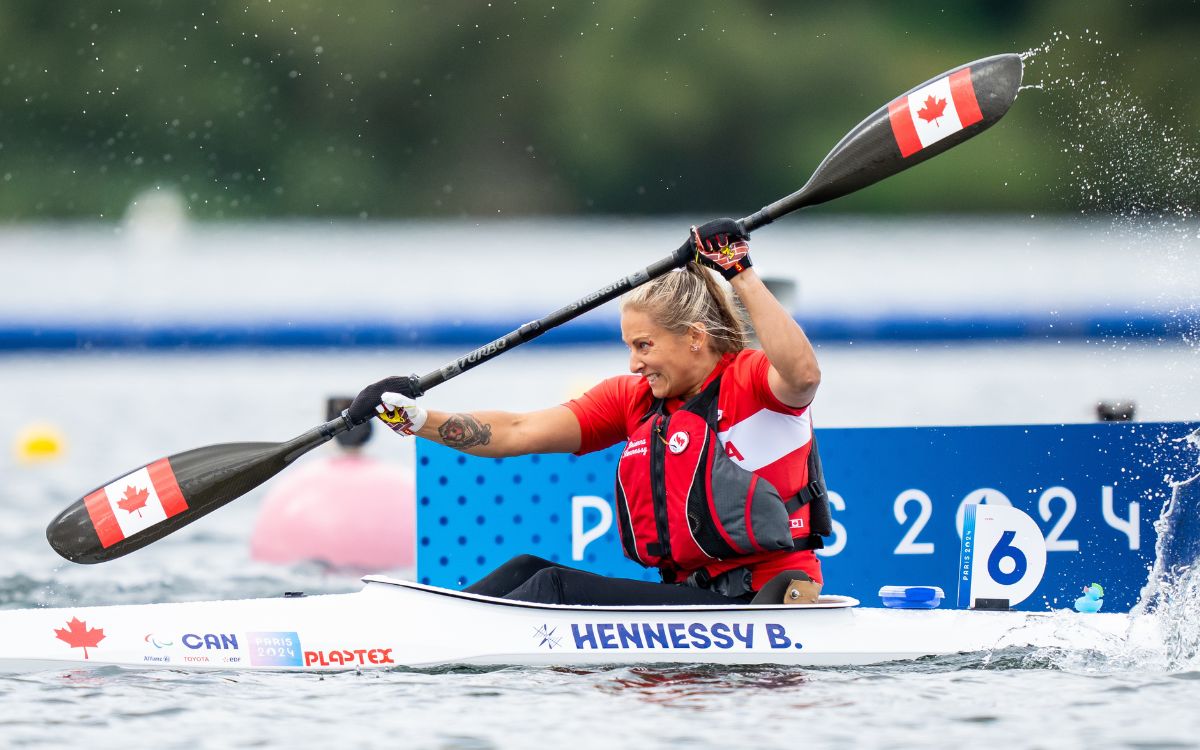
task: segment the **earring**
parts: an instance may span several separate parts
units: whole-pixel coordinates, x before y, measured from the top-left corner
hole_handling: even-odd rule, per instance
[[[693,352],[698,352],[699,350],[699,346],[697,345],[692,345],[689,349]]]

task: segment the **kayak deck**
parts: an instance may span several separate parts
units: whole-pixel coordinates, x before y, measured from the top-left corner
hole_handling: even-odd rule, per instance
[[[547,605],[498,599],[377,576],[367,576],[361,592],[264,599],[0,611],[0,672],[113,665],[156,668],[325,671],[465,664],[575,665],[668,662],[748,664],[772,663],[811,666],[858,665],[1015,646],[1101,647],[1123,637],[1130,627],[1127,615],[862,608],[852,597],[826,595],[813,605],[610,607]]]
[[[569,605],[547,604],[502,599],[397,579],[382,575],[367,575],[361,579],[368,584],[375,583],[412,589],[439,596],[503,606],[560,611],[596,612],[601,611],[645,611],[660,612],[677,611],[681,612],[767,610],[778,611],[784,607],[775,605],[659,605],[615,606]],[[786,609],[834,609],[860,606],[860,601],[852,597],[837,595],[821,595],[817,603],[790,605]]]

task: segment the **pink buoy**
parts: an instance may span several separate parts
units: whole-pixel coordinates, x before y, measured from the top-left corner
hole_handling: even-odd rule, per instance
[[[363,456],[353,452],[297,466],[277,479],[263,502],[251,541],[251,557],[259,561],[287,564],[305,561],[319,561],[340,569],[370,573],[414,566],[415,530],[415,480],[410,470]]]

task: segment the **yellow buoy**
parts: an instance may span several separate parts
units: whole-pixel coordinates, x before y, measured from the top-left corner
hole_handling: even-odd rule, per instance
[[[33,424],[26,427],[19,432],[14,443],[14,449],[17,460],[21,463],[29,464],[56,460],[61,457],[64,451],[65,441],[60,431],[52,425],[46,424]]]

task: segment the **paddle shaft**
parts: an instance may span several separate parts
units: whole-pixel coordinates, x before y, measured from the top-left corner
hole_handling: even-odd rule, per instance
[[[593,292],[537,320],[526,323],[515,330],[419,378],[418,383],[420,394],[499,356],[504,353],[576,318],[639,286],[685,265],[693,256],[690,245],[686,243],[673,253],[650,265]]]

